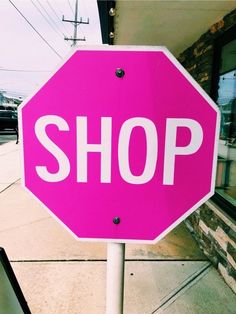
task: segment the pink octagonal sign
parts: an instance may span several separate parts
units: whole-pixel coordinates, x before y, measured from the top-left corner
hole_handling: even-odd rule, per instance
[[[217,107],[165,47],[92,47],[84,46],[75,51],[71,55],[36,93],[20,106],[20,124],[24,167],[23,184],[42,203],[78,238],[85,239],[119,242],[132,241],[154,243],[172,229],[211,196],[214,192],[219,116]]]

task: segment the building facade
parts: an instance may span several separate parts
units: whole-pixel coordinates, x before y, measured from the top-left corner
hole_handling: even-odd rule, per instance
[[[236,9],[228,14],[216,23],[194,43],[179,56],[179,60],[188,71],[202,87],[213,99],[219,106],[221,113],[221,121],[218,162],[216,182],[216,189],[214,197],[208,202],[202,206],[185,221],[187,225],[206,255],[214,264],[219,270],[227,282],[236,293],[236,225],[235,221],[236,215]]]
[[[185,222],[205,254],[220,272],[232,290],[236,293],[236,1],[230,1],[120,1],[98,1],[104,43],[124,45],[164,45],[174,54],[185,68],[218,105],[221,113],[221,119],[218,160],[215,195],[188,218]]]

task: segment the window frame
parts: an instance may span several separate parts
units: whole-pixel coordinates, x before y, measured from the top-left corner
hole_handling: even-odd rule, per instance
[[[218,85],[220,77],[220,72],[221,58],[222,48],[227,44],[232,41],[236,39],[236,24],[229,29],[223,33],[217,38],[215,39],[214,44],[213,64],[212,73],[212,78],[210,95],[212,99],[216,102],[218,97]],[[235,206],[215,190],[215,194],[214,195],[211,199],[219,206],[231,217],[235,220],[236,220],[236,213]]]

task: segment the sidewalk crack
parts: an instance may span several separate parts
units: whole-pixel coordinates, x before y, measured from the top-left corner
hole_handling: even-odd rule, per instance
[[[11,183],[9,183],[9,185],[2,190],[0,190],[0,195],[2,193],[15,184],[22,179],[19,178],[18,179]]]
[[[16,229],[30,225],[40,222],[44,220],[46,220],[52,217],[46,217],[36,220],[20,225],[5,229],[1,230],[0,229],[0,233],[1,233],[12,230]]]
[[[196,271],[186,279],[177,287],[173,290],[165,297],[161,300],[161,304],[150,314],[155,314],[159,313],[166,308],[171,304],[180,296],[187,290],[193,286],[195,284],[203,277],[208,273],[211,267],[212,266],[210,262],[207,262],[202,268]]]

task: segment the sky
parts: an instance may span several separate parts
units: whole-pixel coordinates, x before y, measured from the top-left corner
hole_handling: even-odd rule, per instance
[[[73,27],[72,23],[62,22],[62,15],[65,19],[74,20],[75,4],[75,0],[0,0],[0,37],[1,41],[0,58],[0,91],[4,91],[6,94],[18,97],[21,96],[25,97],[29,95],[49,77],[51,72],[55,69],[70,52],[72,42],[65,41],[64,37],[73,37]],[[78,45],[83,44],[102,44],[99,18],[96,0],[78,0],[78,6],[79,12],[78,17],[82,17],[85,22],[89,17],[89,25],[85,25],[81,24],[78,28],[78,38],[86,38],[86,42],[78,42]]]

